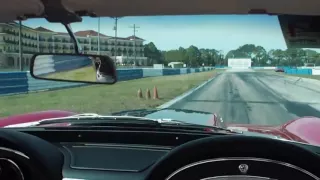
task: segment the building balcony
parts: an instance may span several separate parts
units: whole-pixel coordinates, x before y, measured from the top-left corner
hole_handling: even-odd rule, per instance
[[[3,40],[5,43],[17,45],[19,44],[19,41],[18,41],[7,39],[4,38]]]
[[[63,39],[61,42],[64,43],[70,43],[70,40]]]

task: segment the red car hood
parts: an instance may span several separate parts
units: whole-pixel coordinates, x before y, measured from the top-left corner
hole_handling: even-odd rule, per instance
[[[272,135],[277,136],[279,136],[285,139],[290,140],[296,141],[309,144],[314,145],[320,146],[320,118],[314,117],[302,117],[297,119],[288,122],[280,126],[260,126],[256,125],[240,124],[230,124],[229,123],[228,128],[232,129],[236,129],[245,131],[254,132]]]
[[[76,115],[77,113],[67,111],[55,110],[51,110],[49,111],[42,111],[29,113],[16,115],[11,116],[7,117],[0,118],[0,127],[3,127],[13,125],[21,125],[25,124],[25,126],[28,126],[28,123],[30,123],[38,121],[45,119],[52,118],[57,118],[69,116]]]
[[[264,126],[260,125],[240,124],[227,124],[226,126],[228,129],[239,130],[245,133],[249,132],[262,134],[270,136],[279,137],[286,139],[314,145],[320,146],[320,118],[314,117],[303,117],[296,119],[292,120],[280,126]],[[48,111],[43,111],[11,116],[3,118],[0,118],[0,127],[25,127],[30,126],[42,120],[48,121],[52,118],[57,118],[70,116],[77,115],[77,113],[67,111],[53,110]],[[175,118],[180,117],[192,119],[204,119],[201,121],[197,121],[198,123],[206,125],[213,125],[217,126],[221,125],[219,122],[219,117],[215,114],[200,112],[193,111],[175,110],[166,109],[164,110],[155,110],[140,116],[151,118],[164,118],[161,116],[167,116],[167,118]],[[50,124],[44,126],[67,126],[72,125],[69,123],[62,123],[58,124]],[[117,116],[124,113],[115,113]],[[124,115],[132,115],[127,113]]]

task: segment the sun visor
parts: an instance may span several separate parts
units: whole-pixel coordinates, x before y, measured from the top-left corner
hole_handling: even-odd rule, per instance
[[[288,48],[320,48],[320,16],[306,16],[284,15],[279,15],[278,17],[279,21],[284,37],[287,47]]]

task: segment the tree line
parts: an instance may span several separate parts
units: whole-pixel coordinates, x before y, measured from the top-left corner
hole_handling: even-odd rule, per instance
[[[180,47],[176,49],[166,51],[162,51],[158,49],[153,42],[144,45],[144,51],[145,55],[148,59],[148,64],[151,65],[156,63],[161,64],[167,64],[171,62],[182,62],[190,66],[195,67],[205,65],[205,66],[226,65],[229,58],[252,58],[252,66],[302,66],[306,63],[313,63],[317,66],[320,66],[320,54],[316,51],[308,49],[292,48],[284,50],[278,49],[272,49],[268,51],[263,47],[258,45],[251,44],[247,44],[243,45],[236,49],[230,51],[225,54],[222,53],[222,51],[215,49],[205,49],[196,47],[192,45],[187,48]]]

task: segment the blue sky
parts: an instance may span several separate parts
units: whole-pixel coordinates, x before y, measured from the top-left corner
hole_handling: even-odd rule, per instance
[[[181,46],[186,47],[194,45],[200,48],[213,48],[218,50],[222,50],[224,54],[230,50],[235,49],[244,44],[250,43],[263,46],[266,50],[275,49],[286,49],[286,45],[282,34],[278,20],[276,16],[260,15],[201,15],[197,16],[166,16],[132,17],[123,17],[118,20],[118,36],[123,37],[133,35],[133,29],[129,28],[135,24],[140,27],[136,33],[137,36],[145,39],[147,43],[153,41],[157,47],[162,50],[176,49]],[[34,27],[42,26],[55,31],[66,32],[64,28],[61,24],[48,23],[45,19],[35,19],[23,21],[23,25]],[[84,17],[82,22],[71,24],[74,31],[93,29],[92,30],[98,31],[98,18]],[[110,36],[114,36],[114,29],[113,31],[114,21],[112,18],[100,18],[100,32]]]

